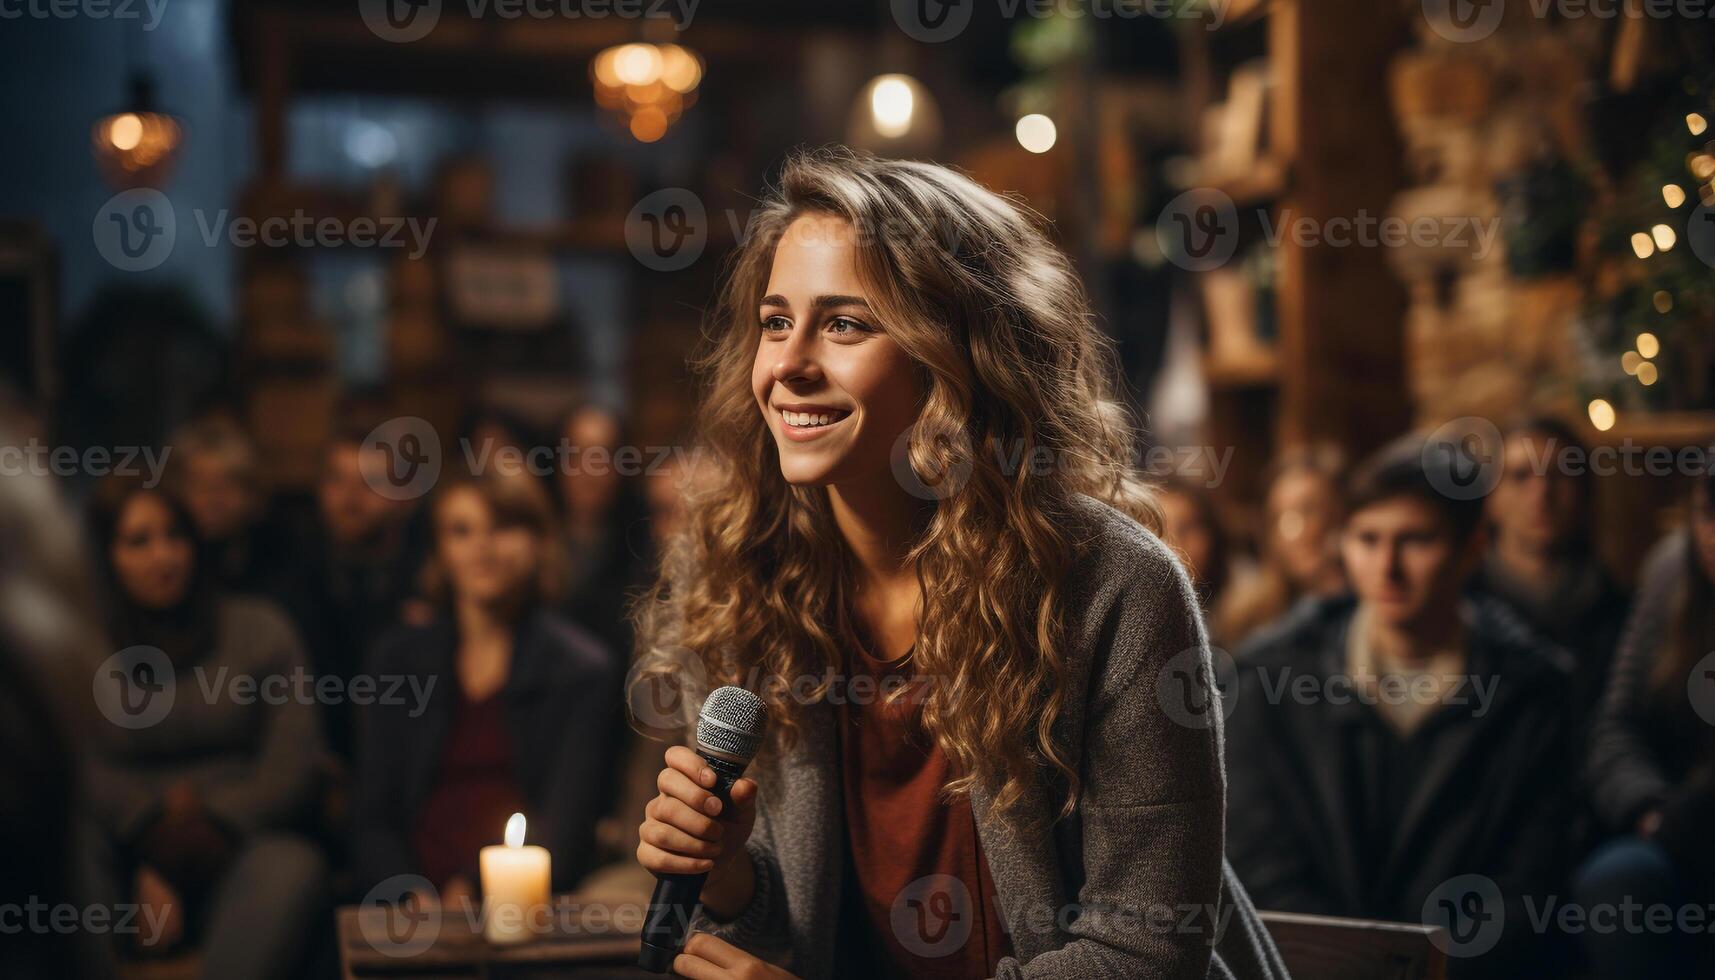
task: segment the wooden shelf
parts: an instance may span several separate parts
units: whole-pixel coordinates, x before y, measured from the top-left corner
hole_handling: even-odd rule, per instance
[[[1202,363],[1203,374],[1207,384],[1214,388],[1229,389],[1271,387],[1280,382],[1280,362],[1277,350],[1266,349],[1249,356],[1239,357],[1230,356],[1219,358],[1206,356]]]
[[[1591,445],[1619,445],[1629,440],[1632,445],[1677,447],[1708,446],[1715,438],[1715,412],[1632,412],[1620,411],[1612,428],[1602,432],[1589,425],[1584,426],[1585,441]]]
[[[1287,195],[1291,184],[1291,166],[1289,162],[1273,157],[1265,157],[1258,160],[1249,171],[1243,174],[1223,177],[1217,176],[1201,181],[1204,186],[1220,191],[1230,197],[1237,207],[1250,207],[1269,203]]]

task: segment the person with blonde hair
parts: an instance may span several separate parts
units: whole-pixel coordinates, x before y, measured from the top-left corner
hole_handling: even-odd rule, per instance
[[[1219,711],[1180,712],[1181,698],[1157,699],[1157,679],[1208,678],[1209,646],[1189,576],[1157,536],[1152,495],[1132,469],[1134,426],[1114,394],[1112,356],[1074,271],[1031,212],[947,167],[825,150],[791,156],[737,251],[700,367],[708,381],[699,416],[710,484],[693,496],[655,586],[639,605],[637,683],[747,684],[766,702],[771,739],[726,806],[710,792],[714,775],[687,746],[672,746],[639,830],[638,860],[652,873],[707,873],[700,912],[674,971],[689,978],[782,976],[1279,977],[1286,971],[1223,855],[1224,782]]]

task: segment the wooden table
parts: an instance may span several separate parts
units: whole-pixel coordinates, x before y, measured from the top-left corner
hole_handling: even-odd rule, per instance
[[[637,969],[641,913],[635,905],[604,908],[601,902],[568,895],[556,897],[552,922],[543,923],[538,934],[516,945],[495,946],[483,938],[475,913],[467,909],[428,910],[372,905],[344,906],[337,911],[337,932],[342,970],[345,980],[426,978],[491,977],[512,980],[562,978],[629,980],[657,976]]]

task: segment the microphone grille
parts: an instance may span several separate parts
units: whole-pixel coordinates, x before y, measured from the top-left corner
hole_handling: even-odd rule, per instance
[[[740,687],[726,686],[713,691],[702,708],[697,727],[697,741],[700,746],[728,756],[750,761],[760,748],[766,721],[765,705],[758,696]]]

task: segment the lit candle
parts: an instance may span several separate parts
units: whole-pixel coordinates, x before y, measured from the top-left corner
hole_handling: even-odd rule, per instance
[[[532,918],[540,920],[540,910],[550,902],[550,855],[544,847],[524,844],[525,816],[515,812],[505,827],[505,844],[483,847],[479,854],[480,873],[484,902],[484,936],[489,942],[498,944],[517,943],[530,937]]]

